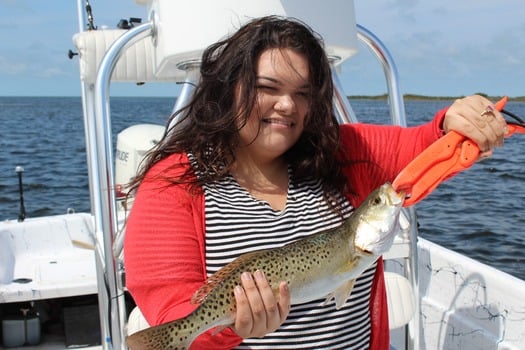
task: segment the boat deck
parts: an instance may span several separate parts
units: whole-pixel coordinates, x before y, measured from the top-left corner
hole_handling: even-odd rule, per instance
[[[0,262],[4,268],[0,274],[0,303],[19,302],[91,294],[97,294],[97,281],[92,223],[92,217],[86,213],[78,213],[29,219],[23,222],[11,221],[5,221],[0,224]]]

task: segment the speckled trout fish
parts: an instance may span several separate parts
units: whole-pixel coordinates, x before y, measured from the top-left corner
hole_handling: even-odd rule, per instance
[[[398,230],[399,216],[404,197],[404,193],[397,193],[390,184],[386,183],[369,195],[363,203],[340,227],[314,234],[278,248],[256,251],[242,255],[209,277],[206,283],[195,294],[191,302],[199,305],[191,314],[184,318],[137,332],[127,337],[127,344],[133,350],[186,350],[198,335],[214,327],[224,328],[234,324],[235,308],[234,287],[241,284],[241,274],[246,271],[254,273],[258,268],[264,272],[277,297],[280,281],[286,281],[289,287],[292,305],[326,297],[326,303],[335,298],[336,308],[341,307],[350,295],[354,282],[376,259],[390,248]]]

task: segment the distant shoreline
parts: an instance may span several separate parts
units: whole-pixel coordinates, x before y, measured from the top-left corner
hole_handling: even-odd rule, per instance
[[[445,100],[453,100],[464,97],[466,96],[431,96],[412,94],[404,94],[403,96],[404,100],[434,100],[438,101]],[[356,95],[346,96],[350,99],[360,99],[379,100],[383,100],[387,99],[387,94],[383,94],[381,95]],[[481,93],[476,93],[486,97],[492,101],[496,101],[500,100],[503,96],[489,96],[485,94]],[[513,101],[524,102],[525,100],[525,96],[518,96],[516,97],[508,97],[509,101]]]

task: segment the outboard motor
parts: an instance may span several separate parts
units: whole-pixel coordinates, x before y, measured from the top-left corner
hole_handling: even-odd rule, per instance
[[[115,158],[115,189],[119,210],[128,209],[132,201],[131,196],[126,202],[127,185],[133,178],[136,174],[146,153],[154,147],[159,142],[165,131],[165,127],[153,124],[138,124],[129,127],[120,132],[117,137],[117,144]]]

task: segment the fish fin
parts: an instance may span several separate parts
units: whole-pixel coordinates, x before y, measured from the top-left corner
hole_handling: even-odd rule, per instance
[[[227,276],[220,275],[216,274],[217,275],[213,275],[195,292],[190,300],[191,304],[199,305],[203,303],[208,295],[218,286],[222,283],[222,282]]]
[[[200,305],[205,299],[209,293],[210,293],[214,286],[207,283],[200,287],[193,295],[190,301],[190,303],[196,305]]]
[[[126,345],[132,350],[148,350],[169,349],[184,350],[188,349],[191,343],[197,334],[192,334],[196,331],[190,327],[179,327],[181,320],[177,320],[168,323],[144,329],[126,337]],[[177,338],[178,344],[173,340]],[[173,335],[174,331],[177,335]]]
[[[214,336],[221,332],[225,329],[231,326],[232,325],[221,325],[216,327],[211,331],[211,335]]]
[[[141,330],[126,337],[126,343],[131,350],[157,350],[161,349],[182,350],[188,350],[194,339],[211,328],[214,335],[232,325],[234,321],[234,316],[226,317],[219,319],[211,323],[207,323],[201,319],[201,314],[199,314],[199,307],[189,315],[183,318],[173,321]]]
[[[332,298],[335,299],[336,309],[340,309],[346,301],[350,295],[352,290],[355,283],[355,279],[354,279],[344,283],[344,284],[328,295],[326,299],[323,304],[324,305],[328,304]]]
[[[222,284],[231,274],[238,273],[239,275],[239,284],[240,282],[240,272],[244,272],[246,270],[242,267],[246,264],[245,263],[250,261],[259,254],[260,254],[264,251],[245,253],[229,264],[228,264],[212,275],[208,277],[207,281],[194,293],[189,303],[198,305],[202,303],[206,298],[210,292],[218,286]]]

